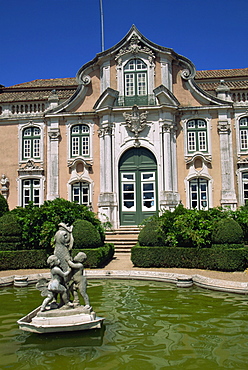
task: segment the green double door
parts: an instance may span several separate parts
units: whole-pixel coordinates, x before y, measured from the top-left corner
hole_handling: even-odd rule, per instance
[[[155,214],[158,208],[157,203],[157,164],[154,156],[147,148],[131,148],[122,155],[119,164],[120,214],[120,221],[121,225],[139,225],[142,221],[142,220]]]

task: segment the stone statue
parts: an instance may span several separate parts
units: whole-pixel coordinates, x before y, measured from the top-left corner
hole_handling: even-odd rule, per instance
[[[1,192],[5,199],[7,199],[8,194],[9,190],[9,180],[6,176],[5,174],[2,174],[0,182],[1,186]]]
[[[60,294],[61,301],[59,306],[61,306],[65,305],[69,307],[70,307],[70,303],[68,297],[68,291],[67,293],[68,288],[66,282],[66,278],[69,274],[70,272],[70,268],[67,272],[63,272],[59,265],[60,265],[60,262],[56,255],[52,255],[48,257],[47,262],[49,266],[51,269],[51,279],[49,283],[48,282],[47,293],[47,298],[45,298],[43,302],[41,307],[41,311],[45,311],[47,306],[53,301],[57,299],[57,295]]]
[[[68,261],[69,266],[72,268],[71,290],[74,298],[73,303],[77,305],[80,305],[79,301],[78,292],[79,290],[79,292],[83,298],[86,306],[90,308],[89,298],[86,292],[87,286],[87,280],[85,275],[84,274],[84,268],[83,263],[87,258],[86,254],[82,252],[79,252],[75,257],[73,261],[69,260]]]
[[[47,262],[50,268],[51,274],[51,279],[42,278],[37,282],[36,287],[41,291],[41,295],[45,298],[40,306],[18,321],[19,327],[26,331],[38,333],[51,333],[58,332],[75,331],[101,328],[104,318],[98,317],[90,305],[89,298],[86,292],[87,284],[83,263],[87,257],[85,253],[79,252],[72,261],[71,252],[73,245],[72,227],[60,222],[59,228],[55,235],[55,249],[54,254],[48,257]],[[79,292],[84,300],[85,305],[80,305],[79,296]],[[56,302],[59,295],[61,302]]]
[[[68,262],[67,261],[72,258],[71,257],[70,252],[73,246],[73,241],[74,241],[72,233],[73,227],[74,226],[69,226],[63,223],[59,223],[59,230],[56,232],[55,237],[55,249],[54,253],[58,258],[60,261],[60,265],[63,271],[66,272],[69,268]]]
[[[86,254],[80,251],[75,257],[73,262],[70,254],[73,244],[73,237],[72,232],[73,226],[69,226],[63,223],[59,223],[59,229],[55,235],[55,254],[48,257],[47,262],[51,270],[51,278],[50,282],[46,279],[39,280],[36,286],[42,292],[41,295],[46,297],[43,302],[41,307],[41,311],[47,311],[45,310],[61,307],[67,307],[80,306],[78,291],[85,301],[85,309],[91,310],[88,296],[86,292],[87,286],[87,280],[84,274],[84,268],[83,263],[87,258]],[[69,301],[71,294],[73,297],[73,303]],[[57,302],[57,296],[60,295],[60,303]]]

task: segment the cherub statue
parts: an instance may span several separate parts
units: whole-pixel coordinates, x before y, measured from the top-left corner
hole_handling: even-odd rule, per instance
[[[78,290],[84,300],[85,304],[89,309],[90,307],[89,298],[86,292],[87,286],[87,280],[85,275],[84,274],[84,268],[83,263],[87,258],[86,254],[82,252],[80,252],[75,256],[73,261],[69,260],[68,259],[68,263],[72,270],[71,272],[72,276],[71,281],[72,283],[70,288],[72,292],[74,299],[73,303],[77,305],[79,305],[79,303]]]
[[[41,296],[48,296],[44,300],[41,307],[41,311],[45,311],[48,305],[57,300],[57,295],[60,294],[61,301],[59,306],[65,305],[66,308],[68,308],[72,305],[69,301],[68,294],[68,289],[66,283],[66,279],[71,271],[70,267],[67,272],[63,272],[60,266],[60,261],[57,256],[53,255],[48,257],[47,262],[51,270],[51,279],[47,286],[45,279],[41,279],[36,285],[37,288],[42,291]]]

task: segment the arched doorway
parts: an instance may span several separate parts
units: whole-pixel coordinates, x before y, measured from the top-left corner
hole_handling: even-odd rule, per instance
[[[120,214],[120,225],[136,225],[141,224],[142,220],[155,214],[158,208],[157,193],[157,163],[154,155],[148,150],[148,149],[140,147],[142,148],[131,148],[124,153],[120,159],[119,164]]]

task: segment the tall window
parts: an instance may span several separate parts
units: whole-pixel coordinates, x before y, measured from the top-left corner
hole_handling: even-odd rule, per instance
[[[201,209],[208,209],[209,205],[208,198],[208,181],[205,179],[201,178],[197,178],[192,180],[189,182],[189,188],[190,204],[190,208],[193,209],[195,208],[200,210]]]
[[[243,199],[245,205],[248,201],[248,172],[243,172],[242,175],[242,185]]]
[[[76,202],[76,203],[85,205],[89,206],[90,205],[89,188],[89,184],[85,182],[77,182],[72,185],[72,201]]]
[[[30,127],[23,130],[23,159],[28,159],[32,158],[35,159],[39,159],[40,157],[40,145],[41,137],[40,139],[41,133],[40,128],[36,127]]]
[[[187,122],[187,144],[188,152],[194,152],[198,151],[205,152],[208,150],[207,139],[207,125],[206,121],[199,119],[195,119]]]
[[[22,181],[22,206],[24,207],[28,205],[29,203],[30,202],[34,202],[32,203],[36,206],[39,206],[40,204],[40,180],[38,179],[27,179]]]
[[[73,157],[80,156],[89,156],[89,128],[88,126],[83,124],[78,124],[80,125],[73,126],[71,130],[71,156]]]
[[[247,150],[248,148],[248,117],[244,117],[239,120],[239,124],[240,142],[240,149],[243,150]]]
[[[124,70],[124,74],[125,96],[125,105],[143,104],[148,104],[147,74],[147,66],[142,60],[138,59],[132,59],[125,65]]]

